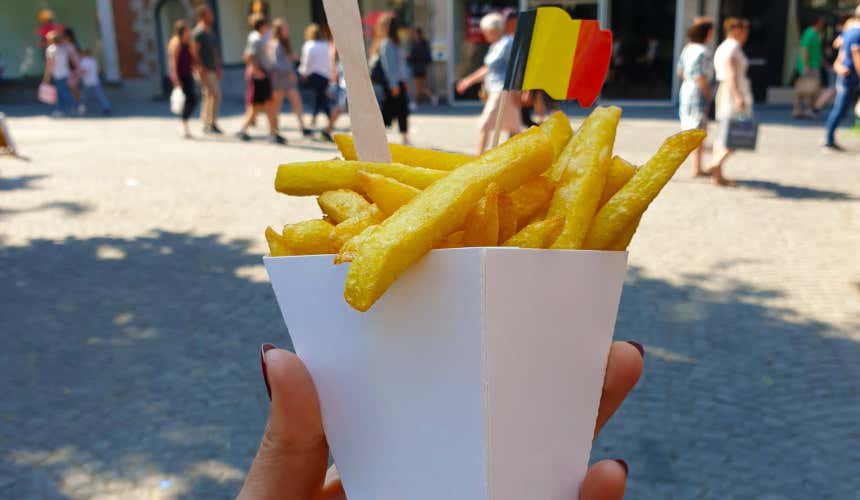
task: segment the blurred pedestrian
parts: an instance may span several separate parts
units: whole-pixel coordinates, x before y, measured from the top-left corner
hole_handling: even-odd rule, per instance
[[[269,48],[272,65],[273,105],[276,127],[284,98],[288,100],[295,115],[301,131],[307,137],[311,132],[305,127],[303,113],[302,102],[298,90],[298,76],[295,65],[295,56],[293,52],[289,36],[289,26],[285,20],[276,18],[272,24],[273,34],[269,43]]]
[[[258,113],[264,113],[268,120],[269,126],[270,142],[277,144],[286,144],[286,140],[278,134],[274,110],[272,104],[272,85],[268,70],[269,62],[267,46],[269,25],[265,17],[259,13],[250,15],[250,23],[252,27],[243,56],[246,64],[246,109],[243,123],[237,135],[242,141],[249,141],[250,137],[247,132]]]
[[[821,89],[821,74],[823,51],[822,38],[826,24],[825,18],[820,17],[804,31],[801,38],[795,67],[796,77],[794,86],[795,96],[794,110],[792,115],[794,119],[814,118],[815,101]]]
[[[421,27],[417,27],[411,31],[412,37],[409,56],[407,59],[411,72],[413,80],[413,100],[416,104],[424,97],[432,102],[435,102],[435,98],[430,91],[427,85],[428,68],[432,62],[432,56],[429,43]]]
[[[707,111],[712,96],[711,81],[713,74],[713,66],[709,52],[708,45],[714,34],[714,24],[710,18],[700,18],[695,20],[688,32],[689,43],[685,45],[679,58],[677,70],[679,78],[682,82],[679,95],[679,114],[682,130],[699,129],[707,130]],[[693,153],[693,159],[694,177],[707,175],[702,166],[703,148],[701,144]]]
[[[57,117],[64,116],[67,108],[79,109],[80,103],[72,94],[68,82],[72,72],[73,59],[77,57],[76,53],[71,50],[70,45],[63,43],[63,37],[62,33],[51,31],[46,36],[47,41],[45,70],[43,78],[43,83],[53,83],[57,92],[57,99],[52,116]]]
[[[169,74],[174,88],[180,88],[184,96],[184,105],[180,116],[181,120],[180,134],[185,138],[192,138],[188,123],[188,119],[192,114],[197,101],[195,90],[193,72],[193,59],[190,47],[191,34],[188,25],[184,20],[177,20],[174,24],[173,34],[168,44]]]
[[[303,77],[305,84],[314,94],[314,104],[311,119],[311,126],[315,126],[317,115],[322,112],[329,121],[327,128],[320,133],[327,141],[333,141],[330,133],[331,127],[331,107],[328,92],[329,83],[331,76],[330,43],[325,37],[322,27],[316,23],[311,23],[305,30],[304,36],[305,41],[302,47],[299,74]]]
[[[725,40],[719,45],[714,54],[714,63],[717,80],[719,84],[716,94],[715,107],[716,120],[724,127],[728,127],[728,121],[739,116],[752,116],[753,97],[751,83],[747,75],[749,62],[742,48],[749,36],[749,20],[731,17],[724,21]],[[722,186],[733,186],[737,183],[726,178],[723,174],[725,162],[732,152],[720,139],[715,139],[713,147],[712,165],[709,171],[715,184]]]
[[[35,33],[38,38],[38,47],[43,50],[47,48],[50,43],[47,36],[50,32],[54,32],[58,34],[63,33],[64,29],[63,25],[55,22],[53,10],[45,8],[40,8],[37,12],[37,21],[39,25],[35,32]]]
[[[99,75],[99,64],[88,49],[81,49],[80,69],[82,86],[82,94],[81,105],[85,110],[89,95],[93,95],[97,100],[103,115],[109,115],[111,111],[111,105],[102,88]]]
[[[402,144],[409,144],[408,133],[409,100],[407,87],[409,78],[405,56],[399,38],[399,23],[393,13],[386,13],[378,18],[374,31],[374,40],[370,50],[371,68],[376,67],[377,82],[382,88],[382,95],[381,108],[384,123],[386,127],[390,126],[396,117],[401,138]]]
[[[208,5],[203,4],[198,6],[195,11],[197,22],[192,33],[192,39],[191,50],[194,57],[196,72],[202,92],[201,115],[204,133],[220,135],[224,132],[218,127],[217,122],[221,99],[221,81],[223,77],[223,66],[216,39],[212,31],[212,27],[214,20],[214,14]]]
[[[522,128],[518,95],[507,94],[503,92],[505,74],[510,57],[512,42],[512,36],[505,34],[505,19],[501,14],[491,13],[484,16],[480,22],[480,27],[485,38],[491,44],[484,60],[484,65],[457,82],[456,89],[458,93],[463,94],[472,86],[483,81],[487,97],[479,122],[479,135],[478,154],[482,154],[486,148],[488,139],[494,128],[503,95],[509,100],[504,107],[504,113],[501,120],[501,129],[511,135],[519,133]]]
[[[842,33],[846,28],[846,23],[854,17],[850,14],[841,16],[836,26],[833,38],[826,46],[824,53],[824,58],[823,65],[827,80],[826,87],[820,94],[816,101],[814,111],[816,113],[820,113],[827,106],[832,103],[836,95],[836,82],[837,76],[834,68],[840,53],[842,42]]]
[[[835,101],[826,122],[826,129],[825,148],[835,151],[845,150],[835,142],[835,133],[840,123],[857,100],[858,86],[860,82],[860,5],[858,5],[852,19],[846,22],[846,28],[842,35],[842,43],[839,55],[834,66],[837,76]]]
[[[343,73],[343,68],[338,56],[337,51],[333,43],[330,43],[330,52],[331,78],[329,86],[329,93],[332,103],[329,125],[326,131],[330,134],[332,133],[340,116],[347,110],[347,91],[345,79]]]
[[[63,40],[61,43],[65,44],[67,48],[72,55],[70,59],[70,74],[68,80],[68,86],[76,101],[81,102],[81,84],[78,65],[80,61],[80,53],[81,47],[76,37],[76,34],[73,28],[66,26],[63,32]],[[85,110],[79,103],[78,114],[84,114]]]

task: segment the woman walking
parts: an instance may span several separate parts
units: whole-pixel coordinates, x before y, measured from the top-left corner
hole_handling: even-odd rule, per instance
[[[375,72],[382,78],[377,78],[377,83],[382,86],[383,93],[381,106],[383,119],[386,127],[390,126],[396,117],[403,144],[409,144],[408,133],[409,100],[408,95],[408,74],[405,56],[399,40],[399,25],[393,14],[387,13],[379,17],[376,24],[373,44],[370,51],[371,61],[371,68],[377,67],[382,70]]]
[[[273,35],[270,44],[270,56],[272,63],[273,110],[277,127],[278,119],[284,98],[288,100],[304,136],[310,135],[310,131],[305,127],[301,98],[298,91],[298,76],[294,64],[295,59],[289,36],[289,27],[284,19],[276,19],[272,24]]]
[[[72,74],[72,68],[75,63],[76,54],[69,49],[67,44],[63,43],[63,34],[52,31],[45,36],[47,41],[45,70],[43,78],[44,83],[53,83],[56,89],[57,99],[52,116],[61,118],[69,107],[79,108],[80,103],[73,95],[68,84]]]
[[[414,102],[416,105],[423,96],[431,102],[435,101],[434,97],[427,86],[428,68],[432,61],[432,56],[429,43],[421,27],[417,27],[412,30],[413,38],[411,41],[410,53],[408,59],[413,79],[413,96]]]
[[[313,127],[316,122],[316,115],[323,112],[329,121],[329,125],[321,134],[326,140],[331,141],[330,127],[331,106],[328,94],[328,86],[331,75],[330,54],[330,44],[325,38],[322,28],[319,24],[312,23],[305,29],[305,40],[301,52],[301,59],[298,71],[302,76],[306,85],[314,94],[314,104],[311,122]]]
[[[269,30],[269,24],[262,14],[251,14],[249,19],[252,29],[248,37],[243,57],[246,64],[246,109],[244,119],[240,130],[237,134],[240,140],[247,142],[251,139],[247,131],[256,118],[257,114],[262,112],[266,116],[269,126],[269,141],[275,144],[286,145],[286,140],[278,134],[275,119],[275,111],[272,106],[272,83],[268,71],[269,61],[266,36]]]
[[[480,22],[480,27],[485,38],[491,45],[484,59],[484,65],[469,75],[458,81],[456,88],[458,93],[463,94],[472,86],[483,81],[487,95],[487,99],[479,121],[480,134],[479,139],[478,154],[483,154],[490,134],[494,128],[503,95],[504,80],[512,44],[512,37],[505,34],[505,19],[501,14],[491,13],[484,16]],[[511,135],[519,133],[522,128],[519,99],[518,94],[508,92],[507,96],[509,100],[504,107],[504,114],[501,121],[501,129]]]
[[[168,44],[168,51],[170,79],[175,89],[180,88],[185,98],[184,106],[181,115],[181,126],[180,133],[185,138],[192,138],[188,124],[188,120],[194,109],[197,99],[194,87],[194,81],[192,69],[193,65],[193,60],[190,48],[190,30],[185,20],[177,20],[174,25],[173,34]]]
[[[707,129],[707,109],[712,96],[710,81],[713,75],[713,69],[707,45],[713,37],[714,31],[714,25],[710,18],[700,18],[695,21],[688,31],[688,37],[690,41],[684,48],[680,56],[677,69],[678,75],[682,82],[679,97],[679,114],[682,130],[699,129]],[[694,177],[707,175],[702,167],[703,149],[701,145],[693,152]]]
[[[749,20],[737,18],[729,18],[724,21],[725,39],[716,50],[714,56],[714,65],[719,86],[716,94],[715,109],[716,120],[724,127],[728,127],[728,121],[740,115],[752,115],[753,96],[751,84],[747,75],[749,63],[742,49],[749,36]],[[734,186],[735,182],[727,179],[723,174],[725,162],[732,152],[721,139],[714,140],[711,174],[714,183],[721,186]]]

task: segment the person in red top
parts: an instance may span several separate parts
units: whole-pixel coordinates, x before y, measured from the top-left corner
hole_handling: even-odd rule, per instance
[[[185,101],[181,116],[182,123],[181,134],[186,138],[192,138],[188,124],[188,120],[191,115],[196,104],[197,98],[195,93],[193,73],[193,60],[190,45],[190,30],[185,20],[178,20],[174,25],[173,35],[168,45],[168,50],[170,70],[170,78],[174,88],[181,88],[185,97]]]

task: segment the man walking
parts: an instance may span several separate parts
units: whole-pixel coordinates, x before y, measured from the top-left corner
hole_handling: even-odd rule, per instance
[[[843,43],[834,68],[837,74],[836,89],[836,96],[833,107],[827,119],[825,147],[830,150],[843,151],[842,147],[835,142],[835,131],[854,103],[858,86],[860,82],[860,4],[855,11],[853,19],[847,21],[842,35]]]
[[[209,5],[199,5],[195,11],[198,22],[193,29],[191,49],[202,92],[201,118],[204,126],[204,133],[219,135],[223,133],[217,125],[217,119],[221,97],[220,81],[223,75],[222,62],[212,30],[214,15]]]

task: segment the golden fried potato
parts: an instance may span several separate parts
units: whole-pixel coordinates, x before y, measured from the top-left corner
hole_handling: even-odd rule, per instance
[[[613,107],[598,107],[593,110],[557,157],[552,167],[546,175],[556,183],[568,180],[568,176],[577,175],[577,157],[582,158],[582,148],[588,149],[600,145],[609,145],[609,150],[600,152],[601,157],[604,153],[607,157],[611,154],[618,122],[621,114],[621,108]],[[584,136],[583,132],[590,132]]]
[[[500,190],[496,184],[492,183],[488,187],[484,196],[478,202],[469,213],[465,221],[464,229],[463,244],[468,247],[497,246],[499,237],[499,202]]]
[[[270,256],[275,257],[286,256],[291,255],[287,242],[283,237],[283,236],[269,226],[265,231],[265,235],[270,251]]]
[[[434,244],[434,249],[457,248],[463,247],[464,231],[458,231],[449,235],[435,245]]]
[[[389,144],[393,162],[413,166],[446,171],[452,170],[476,158],[469,155],[435,150],[418,148],[410,146],[395,144]],[[356,160],[357,158],[352,136],[344,134],[335,134],[333,138],[345,160]]]
[[[511,196],[507,193],[503,192],[499,194],[498,203],[498,232],[497,245],[506,241],[516,233],[518,229],[518,219],[517,214],[514,210],[514,205]]]
[[[611,251],[626,251],[633,238],[641,220],[641,216],[632,223],[627,226],[621,234],[607,249]]]
[[[348,189],[343,189],[323,192],[317,199],[318,204],[323,212],[332,223],[339,224],[351,218],[360,216],[370,209],[370,204],[363,196],[356,192]]]
[[[573,135],[573,131],[568,118],[562,111],[556,111],[549,116],[539,127],[548,137],[553,146],[554,152],[554,156],[557,158]]]
[[[561,249],[581,249],[592,219],[597,211],[599,202],[605,186],[609,168],[610,155],[614,146],[615,134],[621,113],[620,108],[596,108],[585,122],[575,138],[577,145],[571,155],[560,185],[553,196],[547,216],[548,218],[565,217],[565,224],[557,240],[553,243],[552,248]]]
[[[601,207],[619,190],[630,180],[635,173],[636,169],[634,166],[619,156],[614,156],[611,161],[603,193],[599,205]]]
[[[668,182],[690,153],[700,145],[706,136],[706,131],[696,129],[682,132],[671,137],[662,144],[658,151],[646,164],[639,168],[632,178],[601,208],[594,218],[585,243],[586,247],[596,249],[606,249],[621,237],[626,228],[644,213],[648,206]]]
[[[304,255],[336,253],[337,249],[334,244],[333,237],[334,227],[331,223],[318,219],[285,225],[283,229],[282,234],[290,255]]]
[[[367,228],[383,221],[385,217],[383,213],[374,205],[370,205],[365,211],[336,225],[332,234],[332,240],[335,248],[338,253],[345,243],[361,233]]]
[[[431,249],[435,243],[462,226],[471,209],[481,199],[490,183],[496,183],[502,191],[510,191],[548,168],[553,158],[552,144],[539,129],[532,129],[514,137],[502,145],[487,152],[480,157],[450,172],[448,176],[434,183],[374,229],[372,235],[363,241],[358,248],[347,276],[344,296],[350,305],[360,311],[367,311],[402,272]]]
[[[526,225],[531,218],[533,216],[540,211],[547,208],[554,194],[556,185],[547,176],[538,176],[525,183],[510,193],[511,202],[518,221],[518,229]]]
[[[551,219],[540,220],[529,224],[512,237],[505,241],[503,246],[511,247],[532,248],[548,248],[558,236],[564,225],[564,217],[549,218]]]
[[[394,163],[381,163],[335,160],[291,163],[279,166],[275,182],[275,189],[283,194],[299,196],[318,195],[329,190],[348,189],[362,193],[358,173],[361,170],[390,177],[408,185],[421,189],[446,176],[448,172],[417,167]]]
[[[384,214],[389,216],[402,206],[406,204],[420,192],[420,190],[391,178],[382,175],[359,171],[359,183],[362,189]]]
[[[343,243],[334,259],[334,265],[350,262],[354,259],[356,251],[363,241],[369,237],[378,227],[378,225],[371,225],[364,229],[357,235]]]

